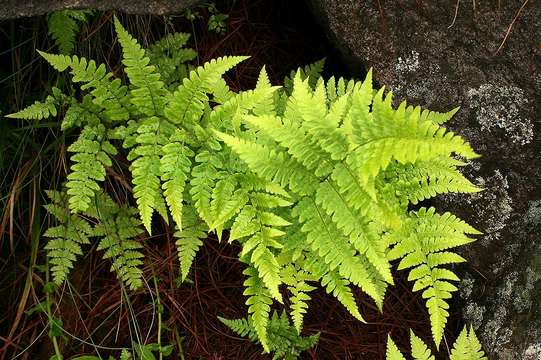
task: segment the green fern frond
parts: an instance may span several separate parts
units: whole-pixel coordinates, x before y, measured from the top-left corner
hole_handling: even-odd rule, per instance
[[[485,354],[477,337],[472,327],[468,330],[465,326],[456,341],[451,352],[450,360],[486,360],[488,359]]]
[[[217,181],[211,196],[210,209],[213,220],[210,226],[211,229],[219,229],[223,228],[224,224],[235,216],[244,206],[249,200],[246,191],[238,188],[237,181],[232,177],[226,177]]]
[[[67,177],[67,184],[70,208],[74,213],[86,211],[94,199],[95,194],[101,189],[98,183],[105,180],[106,168],[112,166],[112,162],[110,157],[117,154],[116,148],[107,140],[105,127],[101,124],[97,126],[92,126],[88,125],[84,127],[78,139],[73,144],[69,146],[68,151],[74,153],[70,158],[73,163],[71,167],[71,171]]]
[[[373,211],[377,211],[378,204],[372,204],[371,198],[367,197],[368,206],[361,208],[361,211],[351,208],[339,191],[337,186],[328,181],[320,184],[316,194],[316,202],[319,207],[324,210],[342,232],[346,236],[357,251],[366,256],[367,260],[375,267],[382,278],[387,282],[393,284],[393,278],[390,271],[391,266],[385,255],[386,245],[370,223],[363,219],[366,215],[365,210],[370,209]]]
[[[317,288],[310,285],[305,281],[310,280],[317,280],[312,276],[301,269],[295,269],[294,266],[290,265],[283,269],[282,276],[284,283],[288,285],[288,289],[291,293],[291,297],[289,298],[291,311],[291,315],[295,329],[299,335],[302,329],[304,317],[308,308],[308,301],[312,298],[307,294]]]
[[[424,120],[430,121],[436,124],[441,125],[445,123],[451,119],[459,110],[460,108],[458,107],[456,108],[451,110],[443,113],[432,111],[425,109],[421,111],[421,119]],[[414,111],[419,111],[417,106]]]
[[[342,276],[335,270],[328,270],[324,274],[321,279],[321,285],[325,287],[327,293],[332,294],[349,312],[352,315],[357,319],[363,322],[366,322],[360,313],[354,297],[350,287],[349,288],[350,282]]]
[[[184,223],[184,227],[175,233],[177,252],[180,263],[180,272],[181,280],[184,281],[187,277],[198,250],[203,244],[203,240],[207,235],[208,228],[205,223],[198,218],[195,210],[190,206],[184,206],[182,216]]]
[[[163,155],[163,145],[167,144],[167,135],[160,133],[161,119],[154,117],[149,117],[141,121],[137,129],[137,135],[135,139],[137,146],[132,149],[128,156],[128,160],[132,161],[130,168],[132,175],[132,181],[134,185],[133,191],[142,221],[147,231],[151,234],[151,220],[155,210],[165,219],[167,219],[167,213],[165,201],[162,194],[160,178],[162,174],[161,169],[161,159]],[[167,174],[167,180],[169,177],[172,174]],[[182,168],[175,169],[182,171]]]
[[[299,218],[299,221],[304,224],[301,230],[306,233],[306,241],[311,246],[313,251],[329,266],[331,270],[337,270],[342,276],[361,288],[366,293],[375,301],[380,309],[382,306],[386,285],[382,278],[371,272],[366,259],[362,254],[357,254],[343,235],[329,218],[312,200],[304,199],[297,204],[293,210],[293,215]]]
[[[291,155],[292,159],[303,165],[307,170],[314,171],[316,176],[327,176],[332,170],[331,164],[325,158],[324,151],[309,137],[293,122],[282,123],[279,118],[270,116],[261,116],[255,117],[247,116],[243,119],[253,127],[264,132],[275,141],[279,144],[288,149],[288,153]]]
[[[192,163],[191,159],[195,156],[194,152],[184,143],[185,137],[183,133],[177,130],[169,139],[169,142],[162,147],[162,151],[163,155],[160,160],[160,168],[163,192],[164,197],[169,208],[171,214],[178,228],[182,231],[182,215],[184,191],[191,169]]]
[[[182,79],[186,78],[191,70],[189,62],[195,59],[197,54],[193,49],[185,48],[191,34],[183,33],[171,33],[152,44],[146,50],[146,54],[150,60],[150,63],[156,66],[157,70],[160,74],[161,79],[170,87],[174,87],[178,86]]]
[[[389,166],[394,159],[401,164],[413,163],[417,161],[429,160],[439,156],[448,156],[453,153],[468,159],[474,158],[478,156],[462,138],[428,121],[422,121],[417,113],[412,113],[409,117],[405,116],[405,104],[401,105],[398,110],[394,111],[391,106],[392,97],[390,93],[383,100],[383,92],[381,89],[372,102],[373,116],[354,127],[354,136],[359,142],[353,152],[348,156],[347,163],[359,176],[363,184],[367,183],[371,177],[375,177]]]
[[[196,126],[203,113],[205,105],[209,100],[207,94],[212,93],[215,84],[221,79],[223,74],[248,57],[234,56],[236,57],[224,57],[215,59],[196,69],[191,71],[189,77],[184,79],[183,82],[174,93],[171,100],[165,108],[164,112],[167,118],[174,124],[182,124],[182,126],[191,129]]]
[[[451,270],[441,267],[443,265],[459,263],[466,261],[460,255],[446,250],[474,241],[467,234],[479,234],[476,230],[448,212],[442,215],[436,214],[434,208],[421,208],[418,212],[410,212],[410,219],[406,222],[401,234],[403,238],[389,251],[388,256],[389,260],[401,259],[398,268],[403,269],[412,268],[409,273],[408,280],[414,281],[413,291],[423,291],[422,295],[425,300],[430,316],[433,336],[435,342],[438,347],[443,335],[443,331],[449,315],[448,311],[449,307],[447,301],[458,288],[450,282],[460,280]]]
[[[465,326],[454,344],[450,356],[450,360],[487,360],[487,359],[475,334],[472,328],[468,331]],[[434,360],[435,357],[425,343],[410,330],[411,354],[414,360]],[[390,336],[388,336],[386,358],[388,360],[405,360],[404,356],[400,352]]]
[[[33,104],[15,113],[6,115],[5,116],[9,118],[19,119],[34,120],[40,120],[48,118],[57,115],[57,101],[52,96],[48,96],[44,102],[39,102],[37,101]]]
[[[195,160],[198,164],[192,168],[190,184],[190,193],[192,200],[194,206],[198,212],[199,215],[210,227],[214,221],[212,218],[211,203],[213,189],[218,178],[219,172],[217,168],[221,168],[222,164],[219,158],[213,153],[209,151],[203,150],[196,155]]]
[[[104,250],[103,259],[110,259],[112,263],[111,270],[116,272],[118,278],[128,287],[132,290],[136,290],[142,287],[143,283],[141,266],[143,262],[144,255],[140,251],[142,244],[138,241],[134,239],[143,233],[139,220],[135,217],[137,210],[126,206],[119,206],[111,199],[107,195],[103,194],[96,199],[96,208],[92,209],[91,216],[97,218],[99,222],[96,226],[94,231],[94,235],[102,237],[97,248],[99,250]]]
[[[282,297],[279,291],[279,286],[282,282],[280,274],[280,266],[272,250],[274,248],[280,248],[283,246],[275,239],[284,233],[267,227],[261,227],[256,233],[243,243],[243,249],[240,255],[242,257],[250,255],[249,260],[257,270],[259,276],[273,298],[282,303]]]
[[[114,18],[115,29],[123,51],[123,58],[122,62],[125,66],[125,71],[133,88],[130,89],[130,100],[137,110],[147,116],[154,116],[161,115],[165,102],[165,96],[167,93],[164,88],[164,83],[160,80],[160,76],[153,65],[149,65],[150,59],[146,56],[145,51],[137,42],[122,26],[117,17]]]
[[[222,317],[218,316],[219,320],[236,334],[242,337],[246,337],[255,342],[258,341],[258,336],[254,328],[250,323],[248,319],[243,318],[237,319],[226,319]]]
[[[284,79],[284,88],[286,89],[287,93],[291,93],[293,86],[293,80],[297,75],[303,80],[307,80],[311,88],[315,88],[317,82],[321,75],[322,74],[326,59],[322,57],[322,59],[298,69],[295,71],[291,71],[290,76]]]
[[[127,120],[130,114],[127,93],[127,87],[121,84],[120,79],[111,80],[114,74],[107,72],[104,64],[97,66],[94,60],[87,61],[85,58],[80,58],[74,55],[72,56],[49,54],[38,50],[38,53],[57,71],[62,72],[69,68],[71,69],[72,81],[84,83],[81,87],[82,90],[91,89],[90,94],[94,97],[93,102],[105,110],[104,117],[112,121]]]
[[[246,162],[250,169],[263,178],[269,181],[274,182],[283,187],[289,186],[293,191],[308,192],[314,191],[318,181],[316,176],[305,168],[288,154],[281,151],[279,152],[264,145],[258,144],[254,142],[236,138],[230,135],[222,133],[216,133],[220,138],[235,151],[242,160]]]
[[[273,355],[273,359],[279,359],[292,360],[297,359],[301,352],[313,347],[319,340],[319,333],[317,334],[305,337],[299,335],[291,324],[285,312],[283,312],[279,315],[274,311],[272,316],[269,320],[268,328],[269,340],[269,348]],[[239,336],[246,337],[255,342],[259,342],[258,338],[251,319],[237,319],[231,320],[218,317],[219,320]]]
[[[388,360],[405,360],[404,356],[402,354],[390,336],[389,335],[387,339],[386,358]]]
[[[420,338],[416,336],[412,330],[410,330],[410,339],[412,355],[415,360],[435,360],[435,358],[432,354],[430,350],[424,342]]]
[[[396,164],[387,170],[392,173],[388,182],[393,185],[395,193],[400,197],[401,201],[408,203],[416,204],[421,201],[431,198],[440,194],[453,192],[460,193],[468,193],[481,191],[481,189],[475,186],[458,171],[458,167],[465,165],[460,161],[444,157],[440,157],[424,161],[418,161],[413,164],[400,165]]]
[[[68,55],[72,53],[74,49],[76,37],[80,27],[80,23],[85,23],[94,12],[93,10],[61,10],[50,13],[47,20],[49,33],[55,42],[61,54]]]
[[[269,292],[260,277],[257,270],[252,267],[248,267],[242,273],[248,277],[244,282],[245,289],[243,294],[248,297],[246,304],[248,307],[248,313],[250,314],[251,322],[257,334],[258,339],[266,352],[270,351],[269,343],[267,334],[267,327],[269,322],[270,306],[272,300]]]
[[[81,245],[90,243],[89,237],[93,236],[93,230],[87,222],[76,215],[70,214],[68,206],[67,194],[53,191],[47,191],[47,194],[51,201],[45,208],[49,214],[53,215],[60,224],[57,226],[48,228],[43,235],[49,239],[45,247],[49,260],[52,265],[51,270],[55,284],[60,285],[66,280],[69,273],[77,256],[83,255]]]

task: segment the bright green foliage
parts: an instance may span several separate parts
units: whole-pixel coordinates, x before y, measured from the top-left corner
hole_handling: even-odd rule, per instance
[[[143,233],[136,216],[136,210],[127,206],[120,206],[108,196],[102,193],[94,194],[88,208],[79,215],[70,213],[68,206],[68,197],[66,192],[48,191],[47,194],[52,201],[44,208],[57,219],[59,225],[47,229],[43,236],[51,238],[45,248],[51,263],[54,282],[59,285],[66,279],[76,257],[83,254],[81,246],[90,243],[89,238],[97,237],[101,238],[97,250],[105,250],[103,258],[112,260],[111,270],[116,272],[120,280],[134,291],[142,286],[142,273],[141,268],[143,255],[139,250],[142,246],[135,238]]]
[[[100,110],[99,115],[105,122],[127,120],[129,116],[127,91],[127,87],[122,85],[120,79],[111,80],[113,74],[106,71],[106,67],[102,64],[98,66],[93,60],[88,61],[84,58],[80,58],[76,56],[56,55],[38,51],[41,56],[56,70],[62,72],[69,68],[72,76],[72,81],[78,83],[82,83],[81,90],[90,90],[89,92],[92,97],[92,101]]]
[[[311,64],[307,65],[303,68],[298,69],[298,71],[291,71],[290,75],[284,79],[284,86],[288,94],[290,94],[293,88],[293,80],[298,73],[303,80],[307,79],[311,87],[314,88],[317,82],[321,77],[325,63],[326,59],[324,58]]]
[[[319,266],[314,272],[357,318],[361,318],[349,292],[344,290],[349,283],[358,286],[381,307],[387,285],[393,283],[390,260],[404,258],[399,268],[420,267],[410,273],[410,280],[417,280],[414,290],[422,290],[430,314],[435,342],[439,344],[448,314],[447,300],[456,289],[448,280],[457,280],[456,276],[440,265],[463,261],[459,256],[442,250],[472,242],[465,234],[477,234],[475,230],[449,214],[439,215],[432,210],[407,213],[408,205],[447,192],[471,192],[479,190],[459,173],[458,167],[464,164],[451,157],[455,155],[468,159],[478,156],[463,139],[437,125],[453,114],[422,113],[419,108],[408,107],[403,102],[395,111],[391,104],[392,95],[372,90],[371,72],[364,82],[318,81],[313,87],[300,71],[294,78],[290,96],[278,100],[286,103],[282,113],[243,116],[242,120],[248,130],[234,135],[218,133],[220,137],[257,176],[291,191],[297,198],[290,215],[300,224],[302,247]],[[408,254],[413,251],[417,254],[414,261]]]
[[[161,80],[170,88],[176,87],[180,84],[181,80],[187,77],[192,68],[188,63],[196,58],[197,54],[192,48],[184,48],[189,39],[190,34],[182,33],[171,33],[156,42],[146,49],[146,53],[150,60],[150,63],[156,66],[157,70],[160,74]]]
[[[305,337],[299,335],[291,324],[286,313],[282,312],[279,316],[275,311],[269,321],[267,331],[269,339],[269,348],[271,353],[273,353],[273,359],[277,359],[292,360],[297,359],[301,352],[306,350],[316,345],[319,339],[319,333],[311,336]],[[247,319],[239,319],[231,320],[220,317],[218,319],[239,336],[246,337],[255,342],[259,341],[257,332],[255,329],[251,318]]]
[[[469,332],[465,326],[464,328],[455,342],[451,351],[450,360],[487,360],[487,359],[475,334],[472,328],[470,328]],[[411,355],[414,360],[434,360],[435,357],[425,343],[410,330]],[[405,358],[391,338],[392,337],[388,336],[386,358],[388,360],[405,360]]]
[[[426,344],[410,330],[410,334],[411,352],[413,358],[419,360],[435,360],[435,357],[431,353]]]
[[[405,360],[404,356],[402,354],[399,350],[394,342],[391,338],[389,335],[387,339],[386,360]]]
[[[269,322],[270,305],[272,302],[270,291],[265,286],[256,269],[252,267],[249,267],[243,272],[247,277],[244,283],[245,289],[244,293],[242,293],[248,297],[246,304],[248,305],[248,312],[250,315],[253,327],[258,339],[266,352],[270,351],[267,329]]]
[[[466,235],[480,233],[450,213],[436,214],[434,208],[422,208],[418,211],[409,212],[409,217],[404,221],[402,229],[394,235],[394,239],[398,239],[398,243],[387,253],[390,260],[401,259],[398,269],[411,269],[407,280],[414,281],[413,291],[423,291],[422,296],[426,299],[426,303],[430,316],[433,336],[437,346],[439,345],[447,319],[449,306],[447,302],[457,288],[450,281],[459,281],[458,277],[450,270],[441,266],[466,261],[459,255],[448,250],[474,241]]]
[[[190,206],[185,206],[183,209],[182,217],[184,225],[181,230],[175,231],[176,244],[178,256],[180,263],[180,273],[182,282],[186,279],[198,249],[203,245],[203,239],[207,236],[208,226],[198,217],[194,208]]]
[[[488,359],[485,354],[477,337],[472,327],[468,330],[465,326],[464,328],[455,342],[454,346],[451,352],[450,360],[486,360]]]
[[[371,71],[364,81],[319,78],[323,61],[300,70],[281,88],[272,86],[263,67],[254,89],[236,93],[229,88],[223,75],[247,57],[222,57],[193,68],[182,62],[194,57],[194,53],[183,48],[187,35],[171,35],[145,51],[115,18],[127,84],[116,78],[102,65],[74,56],[40,54],[58,71],[68,70],[82,91],[81,100],[72,97],[62,102],[67,107],[61,129],[82,128],[79,137],[70,147],[72,165],[67,184],[70,212],[96,221],[92,234],[102,237],[98,247],[111,262],[120,280],[134,290],[142,285],[142,244],[135,239],[143,233],[140,222],[150,235],[156,212],[174,228],[181,280],[186,279],[197,252],[208,232],[240,245],[239,260],[246,264],[244,290],[251,329],[267,353],[275,349],[270,312],[273,302],[289,304],[293,335],[300,335],[312,292],[318,282],[358,320],[364,321],[351,289],[357,287],[370,296],[381,311],[387,286],[393,282],[391,261],[400,260],[399,269],[409,269],[415,291],[422,290],[430,315],[435,342],[439,345],[448,316],[448,300],[456,287],[450,283],[458,279],[445,265],[464,261],[448,249],[472,242],[468,235],[478,232],[451,214],[437,214],[433,208],[410,211],[410,206],[439,194],[453,192],[472,192],[480,190],[458,172],[464,161],[478,156],[462,138],[440,126],[456,112],[434,113],[404,104],[392,107],[392,94],[372,88]],[[137,210],[117,204],[102,194],[102,181],[110,174],[124,171],[112,158],[127,157]],[[73,259],[81,251],[72,247],[66,258]],[[71,266],[72,259],[62,270],[61,281]]]
[[[76,215],[70,214],[68,207],[67,198],[66,194],[54,191],[48,191],[47,194],[51,201],[45,208],[49,214],[53,215],[60,224],[53,227],[49,227],[43,235],[49,239],[45,248],[51,264],[51,269],[54,281],[58,286],[65,281],[70,271],[77,256],[83,254],[81,245],[90,243],[89,237],[93,235],[93,229],[88,223]]]
[[[53,95],[49,95],[44,102],[40,102],[36,101],[35,103],[20,111],[12,114],[6,115],[6,117],[11,118],[18,119],[35,120],[39,120],[51,117],[57,116],[58,108],[63,102],[65,97],[58,88],[53,87],[52,90]]]
[[[101,124],[94,126],[88,125],[84,127],[80,134],[78,139],[68,148],[69,152],[74,153],[70,158],[72,162],[71,173],[67,176],[68,181],[66,185],[69,198],[70,209],[74,212],[82,212],[87,210],[93,200],[96,193],[100,191],[101,186],[97,183],[105,180],[106,168],[112,166],[112,162],[110,157],[117,154],[117,150],[107,139],[106,128]]]
[[[75,41],[81,23],[86,23],[89,17],[93,14],[93,10],[61,10],[50,13],[48,17],[48,29],[49,33],[55,42],[61,54],[69,55],[74,51]]]
[[[142,258],[145,256],[139,251],[142,247],[141,243],[134,239],[143,233],[143,229],[140,226],[140,222],[135,216],[138,210],[124,205],[120,206],[106,195],[101,195],[96,198],[96,213],[90,213],[90,215],[97,218],[99,222],[95,227],[94,232],[96,236],[102,237],[98,246],[98,250],[104,250],[103,259],[110,259],[112,263],[111,270],[116,272],[118,278],[132,290],[139,289],[142,285],[142,271],[140,267],[143,263]]]

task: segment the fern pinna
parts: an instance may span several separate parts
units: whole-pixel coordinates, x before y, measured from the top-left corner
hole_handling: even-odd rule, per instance
[[[62,129],[81,128],[79,137],[69,148],[72,163],[65,192],[54,197],[63,199],[64,210],[55,212],[62,228],[47,231],[49,256],[54,265],[55,281],[62,283],[86,239],[65,238],[74,231],[103,238],[98,247],[110,261],[119,278],[134,291],[142,286],[141,223],[150,235],[156,212],[174,227],[182,280],[186,279],[196,254],[208,232],[241,245],[239,260],[245,264],[245,291],[251,337],[256,337],[266,352],[278,349],[272,327],[271,307],[274,301],[289,304],[294,331],[300,335],[312,292],[318,282],[356,318],[365,321],[352,293],[353,285],[369,295],[381,311],[387,287],[393,284],[392,262],[397,259],[399,269],[410,269],[409,276],[415,291],[422,291],[430,316],[435,344],[440,345],[448,315],[448,303],[458,278],[446,265],[465,261],[450,249],[473,241],[469,236],[478,232],[450,213],[439,214],[432,208],[411,209],[411,205],[443,193],[480,191],[458,171],[465,161],[478,156],[464,140],[441,126],[456,112],[436,113],[402,103],[394,109],[391,93],[373,89],[371,71],[364,81],[319,78],[322,61],[291,75],[284,88],[272,86],[264,67],[253,90],[232,92],[222,75],[247,58],[239,56],[218,58],[195,68],[183,63],[196,55],[174,48],[186,44],[186,35],[173,35],[145,51],[115,18],[128,85],[108,71],[104,66],[80,57],[39,53],[58,71],[69,70],[75,83],[80,83],[83,96],[79,99],[59,93],[10,117],[38,119],[63,113]],[[136,209],[117,205],[104,193],[102,185],[116,157],[125,155],[129,161]],[[91,225],[78,224],[82,218]]]
[[[450,354],[450,360],[488,360],[474,331],[473,328],[468,329],[464,327],[454,344]],[[425,343],[410,330],[411,357],[415,360],[435,360],[435,357]],[[389,360],[405,360],[405,358],[389,335],[387,340],[386,359]]]

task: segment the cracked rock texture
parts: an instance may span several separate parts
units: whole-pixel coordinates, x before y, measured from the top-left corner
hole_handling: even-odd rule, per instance
[[[373,66],[376,81],[391,88],[397,100],[407,99],[411,103],[442,111],[461,106],[460,110],[448,126],[469,140],[482,157],[470,163],[465,170],[467,176],[486,190],[472,196],[446,196],[436,200],[438,208],[452,211],[475,226],[484,233],[477,242],[463,250],[470,263],[461,268],[464,273],[459,296],[465,321],[473,325],[491,359],[512,359],[541,360],[541,1],[529,1],[521,11],[507,40],[500,51],[496,53],[512,20],[524,1],[407,1],[307,0],[314,13],[354,74]]]
[[[114,9],[133,14],[148,14],[163,15],[167,14],[180,13],[196,4],[202,2],[199,0],[97,0],[0,0],[0,20],[41,15],[54,11],[65,9],[82,9],[91,8],[104,11]]]

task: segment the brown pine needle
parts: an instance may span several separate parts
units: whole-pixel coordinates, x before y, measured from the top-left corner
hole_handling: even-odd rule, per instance
[[[503,40],[502,41],[499,47],[494,54],[496,56],[503,47],[507,39],[510,34],[513,27],[520,14],[525,7],[529,1],[530,0],[525,0],[520,8],[515,15],[507,30]]]

